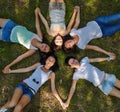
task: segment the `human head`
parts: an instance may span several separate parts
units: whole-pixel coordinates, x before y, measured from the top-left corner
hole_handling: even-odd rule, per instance
[[[55,36],[51,43],[51,48],[55,51],[61,49],[63,44],[63,37],[59,34]]]
[[[65,24],[61,23],[59,24],[51,24],[50,30],[51,34],[53,37],[59,34],[63,36],[65,35],[66,29],[66,28]]]
[[[56,55],[52,52],[50,52],[45,55],[43,56],[45,57],[41,57],[40,61],[42,65],[46,65],[47,63],[48,66],[52,66],[50,68],[50,70],[55,71],[59,68],[57,59]]]
[[[74,51],[73,52],[76,50],[76,45],[74,41],[73,37],[69,36],[71,35],[67,35],[63,37],[63,50],[66,52]]]
[[[72,68],[78,68],[80,64],[79,63],[79,62],[76,58],[72,56],[68,56],[65,60],[66,65],[67,64]]]
[[[38,47],[41,53],[42,52],[46,53],[50,52],[50,47],[46,42],[42,42],[42,44],[41,42],[39,46],[38,44]]]

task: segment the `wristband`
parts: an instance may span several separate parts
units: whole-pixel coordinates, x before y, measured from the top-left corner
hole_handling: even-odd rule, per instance
[[[108,56],[107,59],[107,61],[110,61],[110,56]]]

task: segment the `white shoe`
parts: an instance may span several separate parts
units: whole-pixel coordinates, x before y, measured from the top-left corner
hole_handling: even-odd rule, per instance
[[[0,112],[8,112],[8,109],[3,109],[5,110],[0,109]]]

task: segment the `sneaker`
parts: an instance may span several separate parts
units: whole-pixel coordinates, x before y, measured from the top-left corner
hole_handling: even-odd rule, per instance
[[[3,110],[1,109],[0,108],[0,112],[9,112],[8,109]]]

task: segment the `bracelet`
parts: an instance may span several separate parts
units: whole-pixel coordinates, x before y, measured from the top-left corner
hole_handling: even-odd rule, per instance
[[[108,56],[107,59],[107,61],[110,61],[110,56]]]

